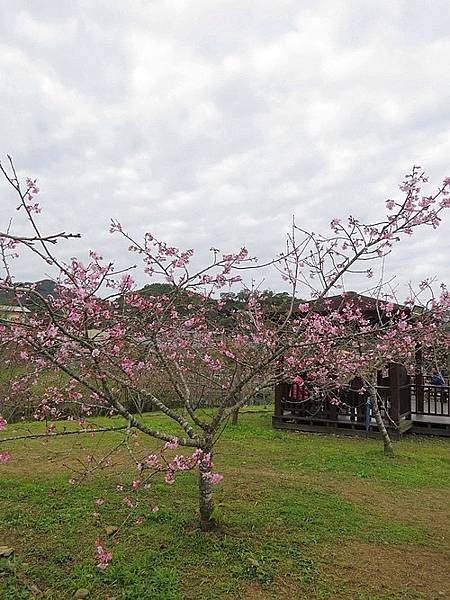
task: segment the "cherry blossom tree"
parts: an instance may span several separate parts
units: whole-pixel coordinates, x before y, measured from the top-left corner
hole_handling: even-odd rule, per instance
[[[11,161],[0,169],[19,199],[19,209],[26,214],[31,232],[28,236],[16,235],[11,224],[0,233],[4,272],[0,286],[13,295],[16,302],[32,309],[29,318],[16,322],[0,319],[0,335],[14,357],[27,363],[27,372],[11,383],[12,394],[37,382],[44,368],[63,375],[58,386],[48,387],[35,410],[35,418],[55,421],[77,415],[80,434],[101,431],[121,431],[133,465],[131,490],[146,490],[151,478],[161,472],[169,486],[178,472],[197,469],[200,525],[204,531],[214,528],[213,486],[222,478],[214,469],[214,447],[230,417],[259,393],[285,378],[303,385],[302,373],[307,372],[310,389],[317,399],[347,382],[357,371],[363,374],[371,390],[374,412],[389,452],[392,447],[380,413],[379,402],[370,378],[377,367],[404,354],[404,349],[429,338],[430,327],[418,327],[408,310],[397,311],[393,318],[383,318],[392,310],[390,301],[380,302],[380,319],[371,323],[357,306],[349,304],[343,309],[317,312],[313,306],[337,290],[343,293],[352,277],[373,277],[377,264],[388,256],[395,244],[419,227],[438,227],[444,209],[450,207],[449,178],[430,195],[424,196],[422,190],[427,181],[420,168],[415,167],[402,184],[399,198],[386,201],[387,216],[367,225],[351,215],[346,222],[333,218],[330,234],[316,235],[293,224],[284,252],[262,265],[244,248],[229,254],[212,247],[210,260],[198,266],[192,249],[180,250],[148,233],[139,241],[118,221],[111,221],[111,233],[121,236],[140,266],[122,269],[92,250],[86,262],[76,258],[62,262],[53,251],[55,244],[75,235],[66,233],[42,234],[39,225],[38,187],[34,180],[27,179],[23,187]],[[276,269],[290,290],[281,310],[266,310],[257,289],[247,289],[243,303],[233,310],[219,292],[242,289],[249,277],[257,277],[261,269]],[[32,252],[57,271],[55,293],[47,297],[34,288],[16,282],[13,272],[14,255],[22,251]],[[129,440],[134,431],[162,442],[161,452],[139,456],[130,447]],[[425,306],[424,318],[431,324],[448,305],[448,292],[444,289]],[[136,289],[135,271],[150,279],[164,284],[162,294],[142,294]],[[100,428],[89,424],[91,416],[99,414],[120,417],[124,423]],[[166,426],[157,428],[140,410],[149,406],[165,414]],[[100,568],[106,567],[111,557],[99,538],[96,545]],[[53,425],[42,436],[74,435]],[[204,411],[205,390],[216,398],[215,406]],[[383,282],[378,282],[372,289],[382,299]],[[0,453],[2,463],[11,457],[7,449]],[[1,445],[18,437],[2,437]],[[299,302],[298,297],[310,297],[312,302]],[[160,381],[170,393],[161,394]],[[0,419],[0,429],[6,428],[5,418]]]

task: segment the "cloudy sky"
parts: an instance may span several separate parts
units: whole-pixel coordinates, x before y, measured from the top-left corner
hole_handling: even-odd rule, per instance
[[[83,232],[83,241],[66,245],[68,255],[94,248],[124,264],[128,261],[123,241],[107,233],[110,216],[118,219],[137,236],[148,230],[175,244],[205,252],[212,246],[227,250],[246,244],[253,254],[266,258],[279,251],[293,214],[302,227],[319,231],[333,218],[353,214],[365,219],[380,215],[386,199],[396,194],[399,182],[414,163],[422,165],[436,184],[450,174],[450,80],[448,66],[450,51],[450,2],[443,0],[130,0],[124,2],[105,0],[0,0],[0,154],[12,153],[21,174],[39,179],[45,227]],[[438,232],[425,231],[395,250],[388,271],[402,283],[434,275],[445,281],[450,280],[450,215]],[[1,183],[0,216],[2,227],[15,206],[9,190]],[[42,278],[44,268],[28,260],[17,266],[23,278]]]

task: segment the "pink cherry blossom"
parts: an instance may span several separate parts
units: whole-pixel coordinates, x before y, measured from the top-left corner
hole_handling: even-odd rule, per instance
[[[173,471],[169,470],[166,473],[165,478],[165,482],[170,485],[174,483],[174,475]]]
[[[10,452],[6,451],[2,451],[4,452],[0,452],[0,463],[4,463],[8,462],[11,458],[11,456]]]
[[[169,449],[176,449],[178,446],[178,439],[175,437],[174,436],[171,440],[166,442],[163,447],[164,450]]]
[[[395,201],[391,199],[388,199],[386,202],[386,207],[388,210],[392,210],[395,206]]]
[[[145,464],[149,467],[151,467],[157,469],[161,468],[161,467],[158,456],[155,454],[149,454],[144,460]]]
[[[101,537],[97,537],[95,542],[96,546],[96,552],[99,562],[97,563],[97,567],[102,570],[105,570],[108,566],[113,556],[111,552],[107,551],[105,547],[104,548],[103,543],[100,538]]]

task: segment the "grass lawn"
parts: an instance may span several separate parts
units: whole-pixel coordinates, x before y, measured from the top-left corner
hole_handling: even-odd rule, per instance
[[[216,468],[225,478],[216,489],[217,516],[221,530],[205,535],[196,528],[196,483],[194,473],[179,474],[171,487],[158,480],[143,497],[135,513],[116,535],[108,536],[105,527],[120,526],[129,513],[116,489],[116,483],[130,484],[136,473],[127,474],[124,454],[115,454],[112,467],[98,472],[78,486],[68,484],[74,470],[88,454],[99,455],[121,438],[117,433],[59,438],[47,441],[16,442],[1,447],[14,455],[9,462],[0,466],[0,544],[15,548],[10,559],[0,558],[0,600],[15,600],[42,597],[54,599],[72,598],[78,589],[86,588],[93,599],[162,600],[344,598],[360,600],[450,598],[449,560],[450,506],[450,440],[410,437],[396,444],[396,459],[384,458],[380,441],[272,431],[269,413],[246,413],[240,417],[240,425],[226,429],[217,447]],[[98,533],[115,556],[105,572],[95,567],[94,540]],[[140,436],[134,442],[136,452],[142,453],[155,447],[154,441]],[[43,427],[39,424],[10,425],[3,435]],[[164,417],[154,414],[148,416],[148,421],[162,421]],[[102,507],[94,503],[98,497],[106,499]],[[154,503],[160,511],[151,513]],[[143,524],[134,523],[142,515]]]

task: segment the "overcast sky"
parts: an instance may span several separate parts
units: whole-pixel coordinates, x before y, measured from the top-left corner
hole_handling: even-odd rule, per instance
[[[399,182],[414,163],[422,165],[436,184],[450,174],[450,2],[446,0],[314,0],[128,0],[124,2],[105,0],[0,0],[0,154],[12,153],[21,174],[38,178],[46,227],[83,232],[83,241],[67,245],[66,254],[81,254],[91,247],[126,264],[126,246],[107,232],[110,216],[118,219],[137,236],[148,230],[172,243],[205,251],[212,246],[228,251],[246,244],[253,254],[266,258],[280,250],[293,213],[301,226],[317,231],[327,227],[332,217],[353,214],[367,219],[384,211],[384,200],[397,194]],[[388,271],[403,283],[433,275],[444,281],[450,280],[450,214],[438,232],[424,231],[396,249]],[[36,279],[44,276],[43,266],[22,260],[19,276]],[[0,185],[2,227],[14,203],[5,185]]]

